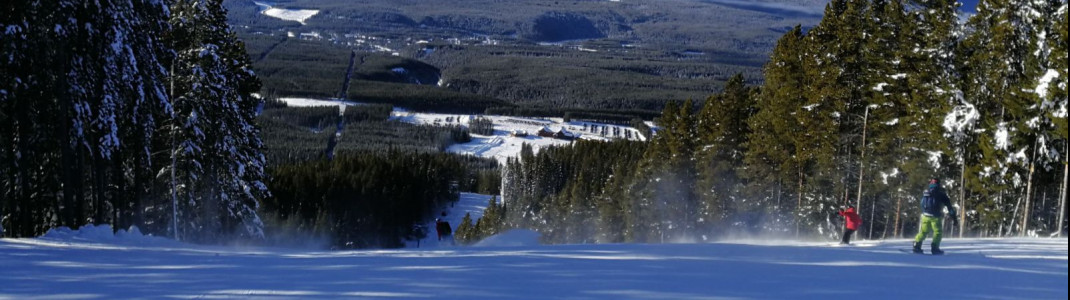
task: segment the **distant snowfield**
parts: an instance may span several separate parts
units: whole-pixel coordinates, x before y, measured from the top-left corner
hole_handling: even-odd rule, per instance
[[[787,243],[757,242],[698,244],[618,244],[498,247],[441,247],[426,249],[347,251],[305,251],[282,249],[208,247],[156,241],[130,234],[112,238],[98,232],[75,232],[33,239],[0,239],[0,299],[123,299],[130,298],[263,299],[645,299],[993,299],[1067,299],[1067,239],[947,239],[944,246],[949,254],[941,257],[903,253],[911,241],[862,242],[853,247],[834,247],[816,243],[791,242]]]
[[[260,8],[260,13],[272,17],[284,20],[295,21],[304,25],[308,19],[317,14],[318,14],[319,10],[298,9],[288,9],[276,8],[267,3],[254,1],[254,4]]]
[[[489,136],[473,134],[471,143],[451,145],[446,152],[464,154],[495,159],[503,163],[509,158],[518,157],[523,144],[531,145],[535,154],[544,147],[568,145],[573,141],[537,136],[537,132],[544,127],[554,132],[563,129],[583,139],[598,140],[622,139],[629,137],[633,140],[647,140],[637,130],[629,126],[624,126],[580,121],[564,122],[562,118],[538,118],[486,115],[472,115],[411,112],[401,108],[394,108],[391,119],[411,124],[441,126],[467,125],[472,118],[484,117],[493,121],[495,130],[494,135]],[[292,107],[345,106],[361,105],[362,103],[344,100],[289,97],[278,99]],[[513,136],[514,131],[524,132],[527,136]],[[601,127],[606,127],[606,135],[602,134]],[[619,133],[614,136],[614,128]],[[630,135],[625,135],[626,130]],[[594,126],[598,126],[596,131]]]
[[[283,97],[278,100],[285,103],[291,107],[313,107],[336,106],[353,106],[360,105],[360,103],[345,100],[333,99],[316,99],[310,98],[288,97]]]
[[[537,132],[544,127],[554,132],[563,129],[583,139],[594,140],[609,140],[618,138],[623,139],[625,130],[629,132],[632,140],[646,140],[637,130],[628,126],[575,121],[565,122],[560,118],[535,118],[489,115],[467,115],[409,112],[396,108],[393,114],[393,118],[403,122],[415,124],[447,126],[452,125],[467,125],[470,119],[477,117],[484,117],[493,121],[495,130],[494,135],[488,136],[473,134],[471,142],[451,146],[445,151],[496,159],[500,162],[504,162],[509,158],[518,157],[523,144],[531,145],[535,154],[544,147],[568,145],[573,141],[537,136]],[[602,135],[600,130],[594,130],[592,126],[607,127],[607,135]],[[527,136],[513,136],[514,131],[524,132]],[[613,128],[619,130],[619,135],[613,136]]]

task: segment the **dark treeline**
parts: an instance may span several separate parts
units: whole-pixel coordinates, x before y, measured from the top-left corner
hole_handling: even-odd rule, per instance
[[[460,191],[480,191],[486,193],[497,193],[498,181],[492,176],[485,176],[497,171],[497,163],[489,160],[441,153],[415,153],[391,151],[383,154],[371,153],[338,155],[333,161],[321,160],[272,167],[270,171],[273,196],[264,201],[263,213],[269,225],[265,228],[271,239],[283,243],[298,243],[311,240],[321,240],[333,248],[403,247],[405,240],[424,238],[428,229],[419,227],[443,207],[457,201]]]
[[[494,135],[493,121],[489,119],[484,117],[477,117],[471,119],[468,123],[468,127],[470,132],[475,134],[486,135]]]
[[[624,197],[630,189],[628,185],[639,167],[647,143],[630,141],[600,142],[579,141],[569,146],[545,148],[535,155],[530,146],[524,145],[519,158],[508,162],[504,168],[502,179],[503,187],[503,217],[499,217],[503,224],[494,224],[482,219],[478,220],[482,227],[499,228],[519,227],[536,229],[544,233],[544,238],[552,242],[605,242],[642,241],[633,228],[646,226],[650,220],[630,212],[636,212],[635,203]],[[491,219],[488,211],[484,218]]]
[[[673,57],[667,52],[638,49],[625,49],[620,46],[601,48],[595,53],[553,47],[519,44],[508,44],[499,46],[473,46],[429,45],[436,48],[433,53],[419,58],[441,68],[443,72],[444,88],[459,92],[497,98],[522,107],[567,108],[578,110],[658,111],[668,99],[696,98],[717,91],[728,77],[740,72],[750,75],[752,80],[759,81],[759,68],[755,65],[723,64],[712,61],[706,56],[698,56],[693,59]]]
[[[392,106],[383,104],[376,104],[348,106],[340,117],[338,107],[287,107],[271,100],[272,105],[266,106],[257,121],[263,129],[262,135],[265,142],[264,153],[269,164],[295,163],[327,157],[327,144],[332,141],[337,145],[334,149],[335,154],[352,154],[369,152],[382,153],[392,151],[407,151],[424,153],[441,152],[451,145],[471,141],[469,130],[459,125],[451,126],[438,126],[416,125],[389,120]],[[339,120],[344,122],[339,135],[338,128]]]
[[[886,1],[838,0],[829,3],[822,23],[804,34],[799,26],[782,37],[765,68],[765,83],[759,88],[747,88],[742,77],[730,78],[723,93],[708,97],[697,113],[691,102],[667,105],[658,121],[660,129],[645,150],[613,144],[594,146],[582,144],[548,150],[508,163],[503,176],[505,216],[499,226],[532,228],[542,231],[550,242],[653,242],[715,238],[740,232],[832,237],[838,233],[837,208],[854,204],[866,222],[858,234],[866,239],[903,237],[917,232],[918,199],[929,178],[941,178],[960,212],[960,227],[949,230],[959,235],[989,236],[1058,234],[1065,230],[1067,167],[1067,22],[1065,1],[984,1],[966,24],[959,24],[956,1]],[[622,152],[606,152],[619,146]]]
[[[372,104],[349,106],[340,114],[339,107],[288,107],[283,103],[271,99],[274,93],[269,93],[267,103],[257,121],[263,129],[263,136],[266,146],[264,153],[271,167],[268,171],[273,196],[264,200],[260,213],[264,220],[268,244],[290,246],[343,248],[402,247],[405,240],[424,238],[429,229],[420,227],[436,212],[457,200],[459,192],[497,194],[500,186],[500,170],[495,160],[442,153],[449,145],[470,141],[469,129],[458,124],[451,126],[421,126],[390,120],[392,105]],[[329,143],[335,143],[333,158],[326,153]]]
[[[0,6],[0,51],[6,59],[0,60],[0,212],[4,237],[35,237],[56,226],[78,227],[87,224],[112,224],[116,229],[137,225],[144,232],[203,242],[263,237],[262,224],[255,211],[259,200],[268,195],[264,180],[259,129],[252,123],[259,101],[249,95],[261,88],[258,79],[252,74],[245,48],[226,24],[226,13],[219,1],[132,1],[5,1]]]
[[[350,106],[341,114],[338,107],[286,107],[285,102],[276,102],[276,104],[265,106],[258,120],[268,119],[304,127],[317,131],[332,129],[339,122],[339,117],[347,124],[368,121],[382,122],[387,120],[393,110],[392,105],[377,104]]]

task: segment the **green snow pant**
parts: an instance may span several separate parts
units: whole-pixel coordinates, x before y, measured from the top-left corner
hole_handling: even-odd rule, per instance
[[[939,248],[939,245],[942,239],[942,218],[940,217],[922,215],[919,231],[914,242],[919,243],[923,242],[930,230],[933,232],[932,247]]]

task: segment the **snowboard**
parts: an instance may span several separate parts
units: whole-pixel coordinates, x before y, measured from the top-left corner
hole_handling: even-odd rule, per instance
[[[916,253],[911,250],[913,249],[897,249],[900,250],[902,252],[910,254],[925,255],[930,255],[939,256],[946,255],[946,252],[944,253],[939,254],[925,253],[926,252]]]

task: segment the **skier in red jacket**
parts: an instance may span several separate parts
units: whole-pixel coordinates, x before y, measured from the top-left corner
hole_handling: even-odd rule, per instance
[[[858,226],[862,224],[862,220],[859,215],[855,212],[855,208],[853,206],[849,205],[845,212],[842,208],[838,213],[846,219],[846,227],[841,240],[840,244],[845,245],[849,244],[851,236],[858,228]]]

